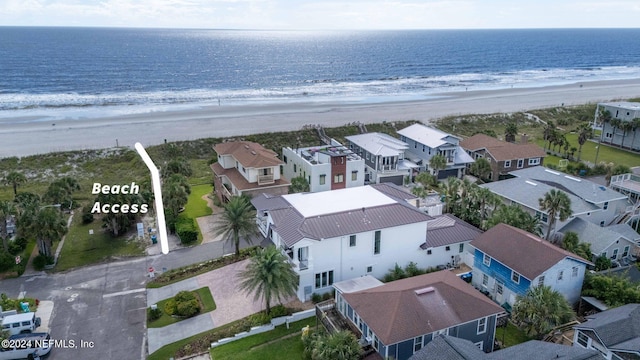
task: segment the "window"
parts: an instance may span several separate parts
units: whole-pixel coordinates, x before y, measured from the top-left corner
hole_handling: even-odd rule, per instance
[[[558,273],[557,280],[560,281],[563,279],[563,270],[560,270]]]
[[[287,156],[283,156],[283,160],[285,163],[289,163],[288,162]]]
[[[491,258],[486,254],[484,254],[483,259],[483,264],[487,266],[490,266],[491,260]]]
[[[293,167],[293,172],[296,173],[297,171],[297,164],[294,164]]]
[[[604,220],[600,222],[600,227],[604,227],[605,223],[605,221]]]
[[[543,275],[541,275],[538,280],[538,286],[544,286],[545,276]]]
[[[356,235],[350,235],[350,239],[349,244],[350,247],[355,247],[356,245]]]
[[[366,160],[369,160],[370,158],[368,151],[366,154]]]
[[[424,145],[422,145],[422,152],[425,152],[426,150],[426,146]]]
[[[603,210],[607,210],[608,208],[609,202],[605,202],[603,205]]]
[[[359,172],[355,171],[352,171],[351,174],[351,180],[353,181],[357,181],[357,173]]]
[[[334,176],[334,183],[342,183],[344,180],[344,175],[342,174],[338,174]]]
[[[613,253],[611,257],[612,260],[616,260],[618,256],[619,249],[617,248],[613,250]]]
[[[459,253],[462,253],[464,250],[464,243],[460,243],[462,244],[459,244]]]
[[[475,345],[481,350],[483,350],[483,341],[478,342],[473,344]]]
[[[540,163],[540,158],[530,158],[528,161],[528,165],[539,165]]]
[[[381,238],[381,231],[379,230],[377,231],[375,231],[374,242],[374,254],[380,254]]]
[[[482,283],[483,286],[487,287],[488,285],[488,279],[489,279],[487,274],[483,274]]]
[[[446,246],[445,249],[446,251],[450,251],[450,246]]]
[[[518,159],[517,162],[517,168],[523,168],[524,164],[524,159]]]
[[[431,255],[432,254],[432,250],[430,249],[427,250],[427,255]]]
[[[545,223],[547,223],[548,219],[548,215],[539,211],[536,211],[535,218],[539,219],[540,220]]]
[[[487,324],[487,319],[486,317],[478,320],[477,330],[477,334],[481,334],[486,332],[486,327],[487,329],[486,322]]]
[[[414,353],[418,351],[422,348],[423,336],[419,336],[415,338],[414,339]]]
[[[511,162],[512,161],[508,160],[504,162],[504,167],[507,168],[511,167]]]
[[[333,270],[327,272],[317,273],[315,275],[315,285],[316,289],[322,288],[333,285],[334,278],[334,274]]]
[[[606,134],[605,132],[605,138],[612,138],[612,133],[607,132]]]
[[[244,166],[241,166],[243,174],[244,173],[246,173],[246,171]]]
[[[607,257],[607,252],[605,252],[607,251],[603,252],[599,255],[602,257]]]
[[[577,339],[577,343],[586,348],[588,348],[589,339],[587,335],[586,335],[580,331],[578,333]]]
[[[577,277],[578,275],[578,269],[579,271],[578,267],[572,267],[572,277]]]
[[[418,142],[414,141],[414,148],[418,149],[417,148],[417,143]]]
[[[519,284],[520,276],[517,272],[513,271],[512,270],[511,280],[517,284]]]
[[[438,330],[434,332],[434,336],[442,335],[445,334],[443,335],[447,335],[449,334],[448,329],[449,328],[445,328],[445,329]]]
[[[326,176],[327,175],[323,174],[319,176],[319,183],[320,185],[324,185],[326,182]]]
[[[372,271],[372,266],[367,266],[366,271],[367,273],[371,273]]]
[[[625,246],[623,252],[622,257],[627,257],[629,253],[630,247],[631,246]]]

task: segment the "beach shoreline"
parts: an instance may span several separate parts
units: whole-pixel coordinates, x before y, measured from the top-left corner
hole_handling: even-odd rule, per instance
[[[366,123],[379,123],[385,121],[419,120],[426,123],[446,116],[472,114],[507,113],[559,106],[571,106],[597,102],[640,97],[640,79],[624,80],[582,82],[564,85],[455,92],[443,92],[422,100],[357,103],[322,101],[223,106],[211,105],[185,110],[154,112],[117,116],[80,119],[65,119],[53,121],[35,121],[31,118],[0,118],[0,158],[32,155],[62,151],[107,148],[117,146],[132,147],[137,141],[146,146],[160,144],[166,141],[183,141],[203,138],[239,136],[260,133],[297,130],[310,123],[331,127],[357,122]]]

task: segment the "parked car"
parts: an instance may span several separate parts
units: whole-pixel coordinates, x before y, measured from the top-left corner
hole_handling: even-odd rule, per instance
[[[27,359],[43,357],[49,354],[51,350],[50,342],[50,334],[45,332],[40,333],[24,333],[10,336],[8,340],[9,340],[10,347],[4,347],[0,346],[0,360],[8,360]]]
[[[2,330],[8,331],[10,335],[14,335],[22,333],[27,333],[34,332],[36,328],[40,327],[41,319],[35,316],[35,313],[31,312],[13,315],[5,316],[2,320]]]

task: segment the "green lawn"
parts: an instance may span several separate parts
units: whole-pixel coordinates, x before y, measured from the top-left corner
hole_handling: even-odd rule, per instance
[[[514,325],[509,322],[506,328],[506,332],[504,327],[497,327],[495,337],[496,340],[502,342],[504,347],[507,347],[515,345],[531,340],[527,335]]]
[[[212,359],[238,360],[251,359],[289,359],[296,360],[301,359],[304,348],[301,339],[301,329],[309,324],[312,328],[316,323],[316,319],[313,317],[290,324],[289,330],[285,325],[280,325],[271,331],[251,336],[223,345],[216,347],[210,351]],[[282,338],[292,334],[292,337]],[[286,348],[288,351],[281,351]]]
[[[210,289],[208,287],[204,287],[193,291],[196,295],[199,300],[201,305],[201,309],[200,314],[210,312],[216,309],[216,305],[212,296]],[[162,311],[162,316],[158,319],[154,321],[148,321],[146,325],[150,328],[158,328],[166,326],[178,322],[184,319],[179,318],[175,318],[170,316],[164,312],[164,307],[167,301],[171,299],[166,299],[157,303],[158,308]]]
[[[204,196],[210,194],[213,190],[212,184],[203,184],[201,185],[191,185],[191,193],[189,196],[188,201],[185,207],[183,214],[189,217],[194,218],[210,215],[212,214],[212,209],[207,206],[207,202],[201,198]]]
[[[597,163],[604,162],[612,162],[617,165],[624,165],[631,167],[640,166],[640,155],[601,143],[598,155]],[[581,160],[594,163],[598,144],[597,142],[587,141],[583,146],[582,151]],[[577,134],[572,133],[565,135],[572,147],[580,148],[577,140]],[[557,161],[554,161],[547,156],[544,163],[557,164]],[[539,146],[544,147],[544,141],[538,140],[537,142]],[[577,157],[578,153],[576,152],[575,156]]]
[[[91,224],[82,224],[81,215],[81,211],[76,211],[72,222],[68,232],[57,264],[55,270],[60,271],[108,260],[112,257],[131,256],[142,256],[144,252],[143,248],[135,238],[128,240],[123,237],[115,238],[103,231],[101,220],[96,218]],[[93,235],[89,235],[89,230],[93,230]]]

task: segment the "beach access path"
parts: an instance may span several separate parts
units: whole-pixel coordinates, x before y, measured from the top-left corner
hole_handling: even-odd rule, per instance
[[[23,156],[59,151],[104,148],[118,146],[132,147],[137,141],[146,146],[158,144],[168,141],[189,140],[212,137],[226,137],[269,132],[297,130],[306,124],[318,124],[329,127],[355,122],[372,123],[391,121],[418,120],[427,123],[432,120],[451,115],[505,113],[565,105],[569,106],[593,102],[640,97],[640,79],[588,82],[566,85],[531,88],[515,88],[438,94],[425,96],[424,100],[398,102],[368,103],[322,102],[217,106],[208,106],[187,110],[145,113],[113,117],[82,119],[65,119],[53,121],[30,121],[24,118],[0,118],[0,157]]]

